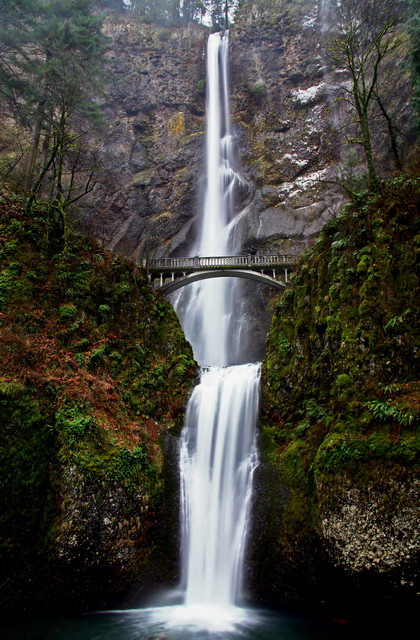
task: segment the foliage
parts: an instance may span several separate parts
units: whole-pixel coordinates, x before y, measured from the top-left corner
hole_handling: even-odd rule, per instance
[[[417,375],[418,339],[416,332],[419,310],[413,305],[413,293],[418,287],[417,265],[419,179],[401,176],[380,184],[380,194],[366,194],[359,203],[345,205],[339,216],[325,225],[315,246],[307,252],[295,273],[293,283],[277,305],[268,339],[267,354],[263,369],[263,423],[261,440],[264,453],[279,472],[290,493],[285,509],[288,521],[278,534],[280,540],[291,530],[309,535],[308,522],[317,523],[317,504],[322,498],[322,487],[327,482],[339,482],[343,473],[351,474],[355,482],[364,474],[368,477],[371,462],[410,467],[418,464],[420,445],[415,429],[420,410],[420,387]]]
[[[260,81],[258,81],[253,84],[250,89],[250,92],[253,97],[258,99],[263,98],[266,94],[266,87],[264,82]]]
[[[93,153],[84,144],[88,133],[101,119],[97,101],[103,86],[103,55],[105,44],[99,16],[93,13],[91,0],[75,0],[70,3],[66,0],[25,0],[22,7],[10,0],[5,0],[3,28],[0,34],[7,42],[0,54],[0,77],[3,87],[3,97],[9,105],[12,114],[30,133],[31,138],[29,148],[23,149],[20,164],[24,164],[23,189],[28,194],[27,211],[33,208],[40,196],[47,196],[44,208],[58,237],[65,234],[65,213],[67,208],[91,191],[94,185],[94,176],[97,164]]]
[[[0,522],[0,559],[11,575],[22,562],[32,566],[38,560],[46,564],[60,504],[64,470],[73,470],[72,482],[80,486],[88,482],[93,494],[100,487],[114,486],[125,500],[147,489],[152,500],[158,500],[162,484],[162,452],[159,441],[161,434],[179,425],[196,366],[172,308],[153,292],[145,275],[133,264],[99,248],[94,242],[73,234],[68,235],[66,246],[51,259],[48,252],[49,241],[43,209],[26,214],[22,200],[3,197],[0,202],[0,447],[0,484],[2,499]]]
[[[142,470],[147,459],[147,455],[143,446],[130,449],[127,447],[122,447],[119,453],[117,464],[110,475],[110,479],[119,481],[130,480],[128,481],[137,480],[140,472]]]
[[[69,319],[74,318],[77,313],[77,307],[73,304],[65,304],[60,306],[59,311],[59,315],[61,319]]]
[[[164,25],[168,24],[176,26],[178,24],[187,24],[192,21],[195,21],[206,24],[210,24],[213,31],[221,31],[227,28],[233,23],[235,15],[242,3],[242,0],[157,0],[153,3],[148,0],[127,0],[126,7],[141,18],[144,22]]]
[[[345,374],[340,374],[337,378],[336,382],[337,386],[342,388],[350,386],[352,381],[349,375]]]
[[[213,0],[210,4],[210,13],[212,28],[215,31],[221,31],[228,28],[228,23],[229,21],[227,15],[227,3],[223,0]]]
[[[286,336],[283,332],[279,332],[277,337],[278,345],[278,352],[280,356],[287,356],[290,352],[292,348],[292,346],[290,342]]]
[[[93,427],[94,422],[91,416],[85,415],[85,411],[83,405],[72,404],[56,411],[55,422],[56,429],[63,433],[68,444],[73,444],[78,440],[85,436],[86,432]]]
[[[206,92],[206,80],[204,79],[202,79],[197,82],[197,92],[200,94],[205,94]]]
[[[148,0],[130,0],[126,3],[129,9],[141,17],[144,22],[151,22],[161,24],[168,22],[177,21],[183,23],[187,23],[193,20],[199,20],[206,14],[206,2],[203,0],[157,0],[153,3]]]
[[[403,411],[388,401],[375,400],[368,403],[366,406],[372,413],[374,417],[381,421],[386,421],[396,422],[403,426],[409,426],[415,421],[415,414]]]

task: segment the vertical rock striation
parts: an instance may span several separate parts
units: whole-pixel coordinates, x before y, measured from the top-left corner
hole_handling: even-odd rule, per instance
[[[356,134],[347,126],[354,118],[343,98],[343,86],[349,88],[349,78],[342,69],[332,69],[325,43],[332,34],[325,2],[259,0],[244,3],[231,30],[231,69],[233,129],[237,168],[244,179],[236,210],[244,211],[232,229],[236,244],[251,252],[290,251],[301,252],[319,232],[325,222],[339,211],[345,193],[335,182],[343,172],[359,174],[363,169],[356,145],[346,145],[346,136]],[[204,162],[205,47],[208,29],[192,23],[187,27],[163,27],[143,23],[132,14],[107,17],[104,29],[109,38],[108,62],[111,81],[105,109],[107,128],[102,139],[96,141],[104,165],[102,177],[82,215],[83,226],[117,252],[136,258],[144,256],[187,255],[194,239],[194,223],[201,191],[200,175]],[[409,148],[412,128],[409,104],[411,87],[408,73],[400,73],[392,111],[398,114],[398,125],[405,135],[399,138],[403,150]],[[385,125],[379,116],[375,121],[374,142],[382,174],[389,175],[393,169]]]

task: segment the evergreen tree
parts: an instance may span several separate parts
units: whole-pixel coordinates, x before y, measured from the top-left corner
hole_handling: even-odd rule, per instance
[[[180,6],[179,11],[179,15],[182,16],[183,21],[187,23],[191,21],[196,20],[200,21],[206,13],[206,8],[205,4],[203,0],[184,0],[181,2],[177,2]]]
[[[101,64],[105,40],[101,32],[101,19],[92,13],[92,0],[25,0],[24,8],[11,0],[5,0],[8,31],[7,49],[3,47],[0,67],[3,84],[3,94],[12,106],[15,115],[31,132],[31,144],[27,157],[25,182],[24,186],[29,194],[27,208],[31,209],[42,189],[62,220],[66,207],[84,194],[93,185],[90,177],[80,191],[74,164],[70,170],[66,165],[67,156],[73,156],[93,122],[99,119],[99,110],[95,100],[100,93],[102,82]]]
[[[226,18],[227,12],[227,4],[226,0],[210,0],[209,4],[209,8],[211,20],[212,30],[215,31],[221,31],[227,28],[227,22]]]
[[[28,80],[23,72],[26,63],[30,58],[31,50],[36,42],[36,27],[42,11],[41,3],[37,0],[0,0],[0,89],[2,97],[7,100],[14,110],[18,108],[19,103],[18,99],[24,91],[28,84]]]
[[[126,3],[122,0],[95,0],[93,4],[101,10],[114,11],[120,13],[124,12],[126,9]]]
[[[174,8],[180,3],[173,0],[129,0],[128,5],[129,9],[141,16],[144,20],[152,22],[163,23],[167,21],[172,17],[174,17]]]

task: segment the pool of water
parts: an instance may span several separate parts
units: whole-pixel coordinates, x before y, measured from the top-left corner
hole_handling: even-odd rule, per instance
[[[345,621],[332,622],[258,610],[233,608],[229,610],[190,608],[173,606],[156,608],[98,612],[73,616],[28,618],[4,620],[0,623],[0,640],[248,640],[340,640],[351,637]]]

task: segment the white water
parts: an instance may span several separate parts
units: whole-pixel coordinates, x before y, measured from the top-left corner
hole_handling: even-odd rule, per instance
[[[178,623],[229,630],[233,621],[240,622],[247,614],[236,606],[241,600],[242,573],[253,472],[257,463],[255,443],[255,425],[258,408],[260,363],[247,363],[229,367],[232,363],[243,362],[244,356],[240,354],[241,314],[236,280],[220,278],[190,285],[176,305],[188,338],[193,346],[195,356],[202,367],[200,383],[195,389],[188,404],[186,421],[181,440],[180,472],[181,480],[184,606],[177,609],[175,617]],[[206,190],[199,241],[196,248],[199,255],[212,256],[228,255],[236,249],[228,244],[228,228],[234,214],[235,188],[241,180],[233,168],[232,138],[230,124],[227,66],[228,35],[213,34],[209,37],[207,53],[207,121],[206,156]]]
[[[229,224],[234,215],[235,191],[242,181],[233,168],[233,151],[229,104],[228,77],[228,35],[213,34],[209,37],[207,51],[207,94],[206,117],[206,187],[198,240],[194,250],[197,255],[206,256],[234,255],[238,248],[229,243]],[[240,343],[241,329],[241,314],[237,312],[240,305],[240,286],[235,279],[215,279],[200,282],[185,288],[174,303],[183,325],[186,336],[193,347],[196,360],[203,366],[224,366],[244,361]]]
[[[321,33],[326,34],[330,27],[331,0],[319,0],[318,10],[319,12],[319,17],[321,25]]]
[[[182,437],[181,458],[184,541],[186,562],[186,604],[232,605],[240,595],[244,541],[251,488],[251,476],[256,463],[256,454],[254,445],[259,386],[259,365],[247,364],[234,367],[218,368],[214,367],[202,372],[200,384],[195,389],[188,406],[186,422]]]

